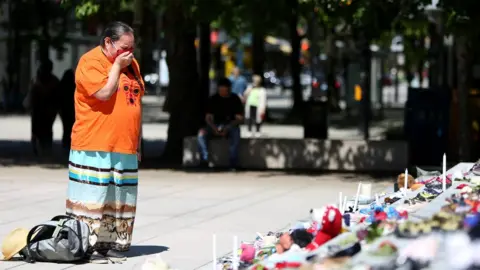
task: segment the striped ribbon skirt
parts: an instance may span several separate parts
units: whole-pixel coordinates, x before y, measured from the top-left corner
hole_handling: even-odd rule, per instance
[[[90,151],[77,151],[71,150],[69,164],[69,174],[68,197],[66,203],[66,214],[88,223],[91,229],[90,242],[96,250],[111,249],[124,252],[129,249],[131,243],[136,209],[138,178],[138,163],[136,155]]]

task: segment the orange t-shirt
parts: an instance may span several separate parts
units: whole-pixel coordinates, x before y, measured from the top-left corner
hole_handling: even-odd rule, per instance
[[[71,149],[79,151],[100,151],[127,154],[135,154],[137,151],[140,132],[141,116],[141,98],[144,93],[144,83],[140,74],[138,63],[134,61],[131,65],[140,83],[136,79],[134,75],[126,69],[120,75],[117,90],[108,101],[102,101],[92,96],[106,84],[112,64],[102,52],[100,46],[89,51],[80,58],[75,75],[76,89],[74,97],[75,107],[75,123],[72,130],[71,141]]]

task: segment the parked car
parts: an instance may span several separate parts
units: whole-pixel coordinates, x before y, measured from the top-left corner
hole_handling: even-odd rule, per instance
[[[271,71],[264,72],[263,77],[264,82],[264,86],[267,88],[273,88],[279,86],[280,86],[281,82],[280,78],[278,78],[275,71],[271,70]]]
[[[302,72],[300,75],[300,83],[303,88],[304,88],[310,85],[312,80],[311,79],[311,74],[306,72]],[[288,89],[292,88],[293,84],[293,80],[291,76],[292,75],[285,75],[280,81],[280,86],[282,86],[284,88]]]
[[[322,71],[318,71],[314,73],[314,77],[312,81],[312,75],[310,70],[306,69],[300,73],[300,83],[303,88],[308,88],[311,86],[320,86],[325,87],[326,84],[325,75]],[[288,89],[292,87],[293,85],[293,81],[291,76],[287,75],[282,78],[281,82],[281,86]]]

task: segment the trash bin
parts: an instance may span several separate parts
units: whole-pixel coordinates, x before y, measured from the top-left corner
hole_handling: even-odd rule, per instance
[[[408,99],[406,103],[404,123],[405,134],[409,144],[409,148],[410,164],[418,166],[437,166],[442,164],[442,160],[443,154],[447,152],[448,146],[448,136],[450,99],[447,91],[443,91],[436,89],[408,88]]]
[[[303,122],[304,130],[304,138],[323,139],[328,139],[328,99],[324,97],[315,99],[311,99],[305,104],[304,123]]]

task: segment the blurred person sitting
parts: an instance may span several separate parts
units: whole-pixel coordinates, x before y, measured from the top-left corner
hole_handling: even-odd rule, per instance
[[[252,85],[248,88],[244,94],[244,97],[246,101],[245,108],[245,118],[248,119],[248,132],[247,136],[252,136],[252,128],[254,124],[256,128],[253,132],[253,137],[260,137],[260,133],[261,125],[265,117],[266,106],[267,96],[266,89],[262,85],[262,77],[258,75],[254,75],[252,79],[253,80]]]
[[[243,106],[241,100],[238,95],[232,93],[231,88],[232,85],[230,80],[226,78],[220,78],[217,84],[218,92],[210,97],[207,106],[207,110],[205,119],[206,123],[205,127],[200,129],[198,133],[198,145],[201,158],[201,167],[208,167],[209,154],[207,145],[209,137],[225,137],[229,139],[230,143],[229,147],[230,165],[231,169],[235,169],[237,165],[238,151],[240,140],[240,125],[244,118]]]

